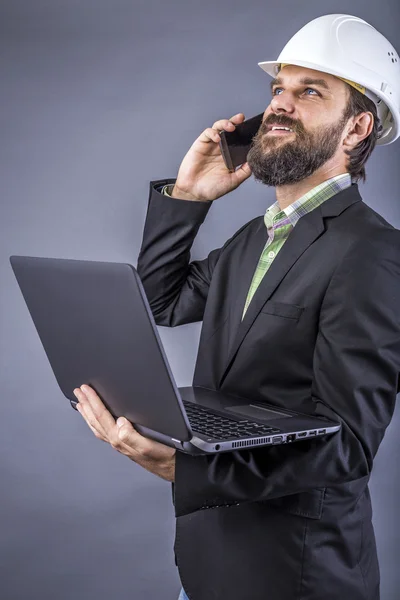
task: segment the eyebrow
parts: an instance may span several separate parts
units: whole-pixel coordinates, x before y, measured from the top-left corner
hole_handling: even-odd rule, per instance
[[[306,78],[302,78],[299,82],[300,85],[314,85],[319,86],[326,89],[330,91],[330,88],[327,82],[323,79],[316,79],[308,77],[304,77]],[[276,78],[271,81],[270,85],[271,91],[272,91],[275,85],[282,85],[284,81],[280,78]]]

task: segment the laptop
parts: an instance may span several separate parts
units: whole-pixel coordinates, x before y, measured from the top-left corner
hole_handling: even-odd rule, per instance
[[[304,414],[203,387],[177,387],[147,299],[137,271],[132,265],[124,263],[24,256],[10,256],[10,263],[60,389],[74,409],[78,401],[72,391],[83,384],[91,385],[115,419],[124,415],[142,435],[190,454],[216,453],[248,448],[291,443],[337,432],[340,428],[340,423]]]

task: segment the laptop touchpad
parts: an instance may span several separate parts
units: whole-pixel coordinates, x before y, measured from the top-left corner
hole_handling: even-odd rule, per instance
[[[292,415],[285,413],[283,413],[264,407],[251,404],[249,405],[234,406],[228,407],[223,407],[228,411],[235,413],[238,415],[258,419],[266,420],[271,420],[284,417],[291,417]]]

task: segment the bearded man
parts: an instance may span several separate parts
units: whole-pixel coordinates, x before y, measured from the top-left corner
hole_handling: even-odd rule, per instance
[[[272,96],[245,163],[231,173],[226,168],[219,148],[220,130],[231,131],[246,118],[242,113],[218,121],[201,133],[184,157],[176,179],[152,181],[138,269],[157,324],[170,327],[203,320],[193,385],[218,390],[248,399],[340,421],[342,428],[337,434],[290,445],[244,449],[212,455],[192,456],[141,437],[127,421],[118,435],[103,438],[145,468],[172,483],[177,521],[175,553],[182,584],[181,599],[209,600],[379,600],[379,572],[368,484],[375,456],[394,411],[400,371],[400,232],[362,201],[357,182],[366,180],[365,163],[376,145],[393,143],[399,135],[400,109],[400,62],[396,51],[383,36],[363,20],[347,15],[326,15],[307,24],[288,43],[277,61],[259,63],[274,78],[271,83]],[[190,261],[191,244],[214,201],[241,185],[251,174],[262,184],[275,187],[276,201],[264,214],[245,224],[226,243],[203,260]],[[99,401],[91,391],[87,398],[78,390],[82,413],[101,437],[90,403]]]

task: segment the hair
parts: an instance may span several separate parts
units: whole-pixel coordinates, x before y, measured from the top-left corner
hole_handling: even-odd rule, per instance
[[[350,117],[357,116],[361,113],[366,112],[371,112],[374,119],[373,127],[370,134],[360,142],[351,150],[344,150],[349,157],[347,164],[347,168],[352,180],[359,181],[361,178],[365,183],[366,177],[365,164],[375,147],[378,136],[382,129],[382,125],[378,116],[376,106],[373,101],[352,86],[346,83],[349,90],[349,94],[347,106],[344,110],[344,118],[349,119]]]

